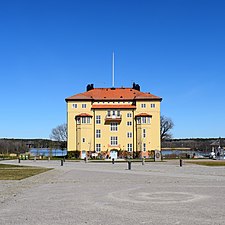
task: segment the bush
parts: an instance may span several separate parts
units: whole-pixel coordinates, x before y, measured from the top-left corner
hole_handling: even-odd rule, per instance
[[[67,154],[67,158],[70,159],[79,159],[80,157],[80,151],[76,150],[77,151],[68,151]]]

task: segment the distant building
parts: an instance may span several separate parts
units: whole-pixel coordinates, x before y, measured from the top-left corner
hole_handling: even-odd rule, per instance
[[[119,156],[142,157],[148,157],[152,150],[161,150],[160,135],[160,106],[161,98],[149,93],[141,92],[138,84],[133,83],[133,88],[94,88],[93,84],[87,85],[86,92],[76,94],[70,97],[66,98],[67,106],[68,141],[67,151],[79,151],[81,159],[87,156],[97,156],[116,158]]]
[[[218,139],[212,143],[211,142],[212,152],[216,154],[215,155],[217,158],[224,159],[224,150],[225,144],[223,139],[220,138]]]
[[[220,138],[214,141],[210,144],[211,147],[213,152],[217,152],[215,151],[220,147],[221,148],[225,147],[225,141],[222,139]]]

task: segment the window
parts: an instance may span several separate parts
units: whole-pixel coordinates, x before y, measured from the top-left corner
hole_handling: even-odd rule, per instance
[[[113,131],[117,131],[118,129],[118,123],[111,123],[110,126],[110,130]]]
[[[79,116],[77,119],[77,124],[80,124],[81,122],[81,118]]]
[[[146,129],[143,129],[142,132],[142,137],[145,138],[146,138]]]
[[[101,138],[101,131],[102,130],[98,129],[96,131],[96,138]]]
[[[128,142],[127,146],[128,152],[132,152],[132,144],[129,144]]]
[[[82,104],[82,108],[86,108],[86,104]]]
[[[146,108],[146,104],[141,104],[141,108]]]
[[[85,124],[87,122],[86,118],[88,117],[82,117],[82,124]]]
[[[89,117],[82,117],[82,124],[90,124],[91,120],[91,118]]]
[[[127,138],[132,138],[132,132],[127,132]]]
[[[141,117],[137,117],[137,124],[141,124]]]
[[[155,104],[150,104],[151,109],[152,108],[155,108]]]
[[[112,113],[113,116],[115,116],[115,110],[113,110]]]
[[[85,138],[82,138],[82,142],[84,143],[85,142]]]
[[[101,124],[101,116],[100,115],[96,115],[96,124]]]
[[[127,118],[131,118],[132,116],[132,114],[131,113],[127,113]]]
[[[117,116],[120,117],[120,111],[117,111]]]
[[[132,122],[130,121],[128,121],[127,124],[127,126],[132,126]]]
[[[72,108],[77,108],[77,104],[72,104]]]
[[[137,117],[137,124],[150,124],[151,120],[151,117]]]
[[[107,111],[107,115],[109,118],[111,114],[109,110]]]
[[[110,138],[110,142],[111,146],[117,146],[118,144],[118,137],[116,136],[111,136]]]
[[[101,144],[96,144],[96,152],[100,152],[101,150]]]
[[[143,150],[145,153],[146,149],[146,143],[143,143]]]
[[[146,118],[147,117],[142,117],[142,124],[146,124],[146,120],[147,122]]]

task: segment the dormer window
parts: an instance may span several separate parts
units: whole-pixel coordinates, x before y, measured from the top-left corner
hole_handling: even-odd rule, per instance
[[[80,114],[75,117],[77,124],[90,124],[91,122],[91,117],[93,116],[85,113],[81,113],[83,114]]]
[[[82,117],[82,124],[90,124],[91,120],[90,117]]]

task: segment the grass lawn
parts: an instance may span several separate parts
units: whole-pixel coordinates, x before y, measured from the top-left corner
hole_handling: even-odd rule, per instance
[[[225,166],[225,161],[214,160],[212,161],[189,161],[189,162],[187,161],[185,162],[199,165],[210,166]]]
[[[36,167],[21,166],[13,165],[12,165],[0,164],[0,180],[19,180],[42,173],[47,171],[51,169],[46,168]]]

